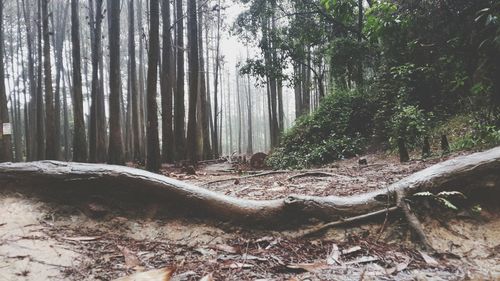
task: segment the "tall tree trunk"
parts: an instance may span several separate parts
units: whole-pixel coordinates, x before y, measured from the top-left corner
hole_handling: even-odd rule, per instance
[[[163,0],[162,5],[163,33],[162,65],[161,76],[162,127],[162,161],[166,163],[171,163],[174,159],[173,155],[174,151],[173,126],[172,125],[173,118],[172,114],[173,90],[173,79],[174,63],[172,51],[173,50],[171,29],[170,26],[171,22],[170,9],[170,0]]]
[[[133,145],[133,160],[137,162],[141,161],[140,142],[141,142],[140,135],[139,110],[139,96],[137,84],[137,69],[135,47],[135,36],[134,3],[135,0],[129,0],[129,58],[130,62],[129,77],[130,88],[132,101],[131,100],[132,118],[132,131],[133,137],[132,141]]]
[[[56,72],[55,105],[55,120],[56,136],[58,136],[57,141],[56,147],[58,158],[61,158],[60,142],[61,132],[61,115],[62,111],[61,106],[61,77],[63,70],[63,58],[64,42],[66,34],[66,28],[69,6],[69,2],[67,3],[59,3],[58,8],[55,12],[56,16],[52,18],[53,25],[55,32],[53,37],[54,53],[56,68]],[[66,147],[65,146],[65,150],[70,148]]]
[[[212,155],[210,142],[210,138],[208,114],[209,106],[207,90],[207,86],[205,77],[205,63],[203,47],[203,15],[202,2],[199,2],[198,13],[199,17],[198,26],[199,26],[198,31],[199,65],[200,72],[199,73],[200,104],[200,108],[201,122],[200,122],[202,130],[203,146],[203,159],[209,159]]]
[[[159,144],[158,127],[157,104],[156,100],[157,92],[158,59],[159,47],[159,8],[157,0],[150,0],[150,14],[149,37],[148,67],[147,82],[147,125],[146,129],[147,139],[147,146],[146,169],[155,172],[159,171],[160,167],[160,155]]]
[[[240,154],[241,156],[242,150],[242,111],[241,107],[242,107],[241,103],[240,84],[240,78],[237,68],[235,72],[236,78],[236,85],[237,105],[238,125],[238,154]]]
[[[205,30],[205,41],[206,46],[205,50],[206,56],[206,66],[204,70],[205,71],[206,91],[206,103],[207,101],[206,109],[207,107],[206,113],[209,126],[209,131],[208,129],[209,137],[211,142],[210,149],[208,157],[210,159],[214,158],[214,150],[216,149],[213,137],[214,127],[214,122],[212,112],[212,105],[210,90],[210,67],[209,44],[209,38],[208,34],[209,30],[209,26],[207,23]]]
[[[176,0],[177,26],[177,81],[175,97],[174,120],[175,125],[174,128],[176,152],[176,160],[182,160],[185,156],[185,116],[184,93],[184,28],[182,0]]]
[[[1,56],[0,65],[0,124],[2,124],[2,130],[0,136],[1,136],[0,143],[0,162],[6,162],[12,160],[12,147],[11,138],[10,134],[6,134],[9,132],[4,132],[3,128],[7,129],[6,127],[10,125],[9,120],[9,114],[8,110],[6,93],[5,80],[4,55],[4,32],[3,21],[4,1],[0,1],[0,58]]]
[[[110,90],[109,95],[109,130],[110,130],[108,162],[112,164],[124,164],[123,149],[123,143],[121,131],[120,112],[121,79],[120,74],[120,2],[115,0],[107,0],[108,12],[109,46],[109,55],[110,59],[109,66],[109,86]]]
[[[247,138],[248,136],[247,145],[247,154],[252,156],[253,152],[253,139],[252,118],[252,97],[251,93],[250,76],[251,75],[247,74],[247,119],[248,117],[247,124]],[[247,55],[248,57],[248,53],[247,51]]]
[[[187,156],[193,163],[197,161],[197,152],[198,148],[197,146],[196,115],[196,111],[198,99],[198,75],[199,71],[198,48],[197,40],[198,38],[197,13],[196,8],[196,0],[188,0],[187,10],[188,20],[188,45],[189,51],[188,55],[189,71],[189,110],[188,114],[187,149]]]
[[[46,157],[48,159],[57,159],[56,146],[56,138],[55,121],[54,102],[52,85],[51,66],[50,43],[50,32],[49,25],[48,0],[42,0],[42,17],[43,39],[43,63],[44,75],[45,97],[45,111],[46,119],[45,117],[46,139],[45,145]]]
[[[218,81],[220,66],[220,58],[219,60],[220,52],[220,40],[221,18],[221,13],[220,11],[221,7],[220,5],[222,1],[218,0],[217,17],[217,27],[216,46],[214,62],[215,71],[214,72],[214,108],[213,119],[214,123],[212,135],[212,142],[214,158],[218,158],[220,152],[220,145],[218,131],[218,120],[219,116],[218,103]],[[222,123],[219,124],[222,126]]]
[[[79,5],[79,0],[71,0],[71,33],[72,45],[73,67],[73,104],[74,126],[73,151],[73,160],[76,162],[86,162],[88,159],[86,134],[84,121],[83,100],[82,89],[81,66],[80,41]]]
[[[94,6],[94,0],[89,0],[89,12],[91,36],[91,54],[92,68],[91,91],[91,102],[89,132],[89,160],[92,162],[104,162],[106,159],[106,133],[104,105],[104,97],[102,85],[103,76],[99,75],[101,62],[101,34],[102,12],[102,0],[96,0]]]
[[[137,7],[137,22],[140,35],[139,38],[139,57],[138,72],[139,70],[138,78],[139,100],[139,109],[140,139],[141,161],[145,159],[146,155],[146,151],[145,140],[146,136],[145,129],[146,122],[145,121],[145,103],[144,70],[144,42],[143,38],[145,38],[142,21],[143,17],[143,4],[142,0],[139,0]]]

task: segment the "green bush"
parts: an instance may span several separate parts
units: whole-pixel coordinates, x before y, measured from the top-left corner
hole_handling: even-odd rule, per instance
[[[390,142],[392,147],[397,147],[397,142],[398,138],[403,138],[405,145],[410,149],[422,144],[422,138],[429,132],[428,126],[430,119],[423,111],[416,106],[411,105],[398,108],[388,125],[391,130]]]
[[[339,159],[351,157],[364,151],[366,140],[371,134],[373,110],[369,100],[360,93],[355,91],[339,91],[325,97],[317,110],[310,115],[299,118],[291,129],[285,133],[279,146],[274,149],[266,162],[274,168],[300,168],[327,163]]]

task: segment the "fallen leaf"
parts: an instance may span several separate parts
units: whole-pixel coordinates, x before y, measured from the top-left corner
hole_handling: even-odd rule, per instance
[[[194,249],[194,251],[199,253],[204,256],[215,256],[216,254],[216,253],[213,249],[209,249],[202,247]]]
[[[129,268],[132,268],[136,267],[140,265],[140,262],[138,258],[135,253],[134,254],[131,250],[124,246],[119,246],[120,245],[117,246],[122,253],[124,257],[126,266]]]
[[[175,267],[165,267],[165,268],[136,273],[128,276],[112,280],[114,281],[169,281],[175,271]]]
[[[424,260],[428,265],[432,265],[435,266],[439,264],[436,259],[433,258],[424,252],[420,251],[418,251]]]
[[[356,252],[362,249],[361,248],[360,246],[355,246],[350,248],[349,248],[345,250],[342,250],[342,255],[345,255]]]
[[[341,252],[336,244],[332,244],[332,249],[326,259],[326,262],[328,265],[341,264],[340,257]]]
[[[235,262],[232,263],[228,265],[223,268],[238,269],[251,268],[255,266],[251,264],[250,264]]]
[[[320,270],[325,269],[329,267],[326,263],[322,262],[318,262],[316,263],[301,263],[289,264],[285,267],[292,269],[301,269],[310,272],[315,272]]]
[[[214,273],[210,273],[204,276],[204,277],[199,280],[200,281],[214,281],[213,274]]]
[[[101,236],[80,236],[76,237],[62,237],[63,239],[73,241],[93,241],[97,240],[101,238]]]
[[[265,258],[260,257],[252,255],[246,254],[244,254],[240,257],[244,260],[254,260],[263,261],[267,261],[267,259]]]
[[[378,258],[370,256],[364,256],[355,260],[344,263],[346,265],[355,264],[366,263],[375,261],[379,260]]]
[[[234,254],[238,252],[238,249],[235,247],[224,244],[216,244],[214,247],[214,248],[225,252]]]

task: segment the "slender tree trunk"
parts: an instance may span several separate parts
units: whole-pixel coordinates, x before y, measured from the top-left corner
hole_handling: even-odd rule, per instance
[[[251,75],[247,74],[247,119],[248,117],[247,124],[247,138],[248,136],[247,145],[247,154],[252,156],[253,152],[253,138],[252,117],[252,97],[251,93],[250,76]]]
[[[199,26],[198,31],[199,63],[199,84],[200,94],[201,122],[198,122],[201,124],[203,143],[203,153],[202,157],[205,159],[209,159],[212,155],[210,143],[210,138],[208,114],[209,106],[207,90],[207,86],[205,78],[205,63],[203,47],[203,15],[202,2],[199,2],[198,13],[199,17],[198,26]]]
[[[11,138],[10,134],[6,134],[9,132],[4,132],[3,128],[7,129],[5,123],[10,125],[8,108],[7,104],[7,100],[5,82],[4,54],[4,30],[3,21],[4,1],[0,1],[0,54],[1,58],[0,65],[0,123],[2,126],[0,133],[1,138],[0,141],[0,162],[12,161],[12,147]]]
[[[102,12],[102,0],[96,0],[94,5],[94,0],[89,0],[89,12],[91,36],[91,54],[92,68],[91,91],[91,101],[89,133],[89,160],[92,162],[104,162],[106,159],[106,133],[104,105],[104,96],[102,84],[103,77],[99,73],[102,66],[101,59],[101,34]],[[95,6],[95,15],[94,12],[94,8]]]
[[[136,62],[135,41],[135,31],[134,8],[134,0],[129,0],[129,58],[130,62],[129,77],[130,89],[131,93],[132,125],[132,132],[133,136],[132,140],[133,146],[132,150],[133,152],[133,160],[137,162],[141,161],[140,144],[141,141],[140,136],[139,109],[139,96],[137,84],[137,66]]]
[[[49,17],[48,6],[48,0],[42,0],[42,18],[43,40],[43,60],[45,92],[45,115],[46,141],[45,143],[46,159],[57,159],[56,146],[56,141],[55,118],[54,103],[52,83],[51,68],[50,41]]]
[[[197,146],[196,115],[196,111],[198,99],[198,75],[199,71],[198,48],[197,40],[198,38],[197,13],[196,8],[196,0],[188,0],[187,12],[188,18],[188,43],[189,51],[188,55],[189,69],[189,102],[188,123],[187,146],[188,144],[187,155],[188,159],[194,163],[197,161],[197,152],[198,148]]]
[[[177,81],[175,97],[174,118],[175,125],[174,129],[176,152],[176,160],[182,160],[185,156],[185,116],[184,93],[184,32],[183,9],[181,0],[176,0],[177,26]]]
[[[172,51],[173,51],[171,30],[170,26],[171,22],[170,0],[163,0],[162,5],[163,31],[163,38],[162,61],[163,61],[161,73],[162,121],[162,161],[166,163],[171,163],[174,159],[174,142],[172,121],[173,121],[172,111],[173,93],[173,79],[174,63]]]
[[[214,62],[215,71],[214,72],[214,110],[213,117],[214,123],[212,135],[212,142],[214,158],[219,158],[220,150],[220,146],[218,130],[219,125],[218,125],[219,112],[218,105],[218,81],[220,66],[220,38],[221,20],[221,16],[220,7],[221,2],[222,1],[218,0],[217,17],[217,27],[216,46]],[[222,123],[219,124],[222,126]]]
[[[145,37],[142,21],[143,15],[143,4],[142,0],[139,0],[137,8],[137,19],[138,27],[140,35],[139,38],[139,65],[138,72],[139,70],[138,78],[139,100],[139,108],[140,140],[141,162],[145,159],[146,155],[146,151],[145,140],[146,136],[145,129],[145,115],[146,115],[145,111],[144,96],[145,98],[144,75],[144,42],[143,37]]]
[[[157,0],[150,0],[150,14],[149,37],[148,67],[147,82],[147,125],[146,129],[147,139],[147,149],[146,166],[147,170],[155,172],[159,171],[160,167],[160,155],[159,144],[158,127],[157,104],[156,100],[157,92],[158,61],[159,45],[159,6]]]
[[[124,164],[123,149],[123,143],[121,131],[120,110],[121,79],[120,74],[120,2],[115,0],[108,0],[108,18],[109,40],[109,51],[110,61],[109,66],[110,70],[109,75],[109,86],[110,90],[109,95],[109,111],[110,115],[109,122],[110,133],[108,162],[111,164]]]
[[[211,149],[208,158],[211,159],[215,157],[214,152],[216,149],[216,142],[214,142],[213,136],[215,128],[214,125],[214,121],[212,113],[212,104],[210,90],[210,68],[209,61],[210,63],[209,50],[209,38],[208,34],[209,30],[209,26],[208,23],[205,29],[206,47],[205,51],[206,53],[206,61],[205,74],[207,95],[206,98],[207,104],[207,108],[206,113],[210,128],[209,132],[209,136],[211,143]]]
[[[238,73],[238,72],[237,68],[235,72],[236,78],[236,85],[237,105],[238,125],[238,154],[240,154],[241,156],[242,150],[242,116],[241,103],[240,84],[240,77]]]
[[[74,126],[73,151],[73,160],[76,162],[86,162],[88,159],[86,135],[84,119],[82,86],[81,69],[80,38],[79,7],[79,0],[71,0],[71,31],[72,45],[73,67],[73,104]]]

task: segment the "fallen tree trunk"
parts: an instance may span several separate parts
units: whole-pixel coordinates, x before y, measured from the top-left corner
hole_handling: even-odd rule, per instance
[[[355,217],[397,206],[401,199],[397,200],[397,195],[406,196],[416,192],[428,190],[432,191],[451,190],[461,191],[465,193],[482,189],[491,189],[497,187],[500,182],[500,147],[490,150],[452,159],[427,168],[391,185],[376,191],[347,197],[330,196],[324,197],[293,195],[280,199],[262,201],[242,199],[228,196],[160,175],[137,169],[127,167],[110,165],[45,161],[21,163],[0,163],[0,187],[10,186],[14,188],[29,187],[37,189],[41,187],[69,192],[77,188],[97,193],[107,190],[126,192],[130,197],[138,197],[148,194],[167,205],[174,203],[220,220],[233,220],[243,224],[252,224],[256,223],[271,225],[279,221],[281,225],[291,221],[305,221],[311,218],[318,218],[324,220],[340,220],[347,217]]]

